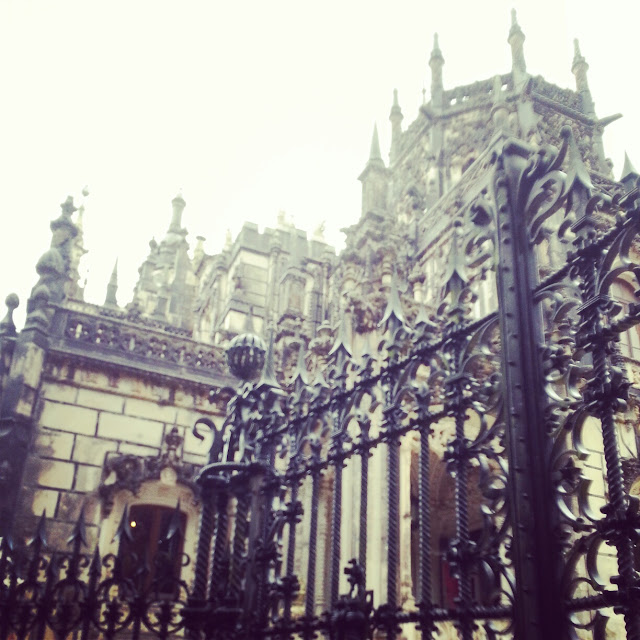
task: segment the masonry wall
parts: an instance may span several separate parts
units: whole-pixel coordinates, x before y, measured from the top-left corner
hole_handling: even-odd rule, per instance
[[[196,420],[204,415],[221,421],[221,411],[208,401],[208,390],[202,387],[187,389],[177,381],[158,382],[125,372],[108,374],[90,366],[79,367],[70,363],[48,365],[43,377],[36,414],[37,432],[33,454],[29,460],[22,503],[23,515],[19,520],[28,534],[41,514],[46,512],[48,537],[51,546],[63,548],[83,505],[88,526],[89,547],[97,540],[99,529],[107,515],[98,493],[99,485],[104,481],[103,472],[106,455],[131,454],[142,457],[160,455],[166,434],[175,427],[183,440],[176,453],[181,460],[201,465],[206,461],[210,439],[203,442],[193,437],[191,430]],[[159,503],[176,502],[178,498],[191,494],[191,489],[178,485],[165,492]],[[131,492],[123,490],[133,500]]]

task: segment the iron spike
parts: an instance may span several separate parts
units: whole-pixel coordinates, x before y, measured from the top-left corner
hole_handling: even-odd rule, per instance
[[[397,279],[397,273],[394,266],[392,273],[390,290],[386,308],[382,319],[377,326],[382,327],[389,328],[389,323],[394,322],[394,318],[398,326],[402,326],[405,322],[402,304],[400,300]]]
[[[568,173],[571,179],[568,182],[573,185],[577,182],[587,190],[589,196],[594,188],[588,171],[584,163],[574,135],[573,130],[569,127],[568,138]]]
[[[270,387],[276,389],[280,389],[280,386],[276,378],[274,362],[274,337],[275,331],[272,327],[270,331],[270,336],[265,359],[264,365],[259,383],[257,384],[258,388]]]
[[[347,325],[349,314],[343,313],[338,330],[338,334],[335,342],[328,354],[330,356],[336,355],[336,359],[341,355],[346,358],[352,357],[352,349],[350,337],[349,338]]]
[[[180,499],[178,499],[175,509],[173,510],[165,538],[168,542],[182,532],[181,527],[181,518],[180,503]]]
[[[34,535],[28,546],[31,548],[35,548],[39,549],[47,547],[47,543],[45,534],[46,530],[46,508],[42,513],[37,525]]]
[[[96,544],[92,557],[91,563],[89,569],[89,575],[93,577],[99,577],[101,573],[101,560],[100,555],[99,548],[98,544]]]
[[[83,546],[88,547],[85,517],[85,506],[83,503],[78,518],[68,539],[67,540],[67,545],[77,545],[77,547]]]
[[[309,379],[305,358],[306,352],[304,341],[301,339],[298,353],[296,366],[292,378],[292,384],[298,388],[308,385]]]
[[[133,541],[133,532],[130,521],[129,510],[129,505],[125,504],[120,522],[116,531],[114,535],[113,541],[121,542],[125,537],[129,542]]]

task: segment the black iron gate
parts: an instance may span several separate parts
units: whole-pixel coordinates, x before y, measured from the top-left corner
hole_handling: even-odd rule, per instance
[[[616,302],[615,283],[640,290],[638,190],[632,185],[615,195],[594,187],[567,128],[562,149],[533,149],[511,140],[496,154],[485,185],[452,222],[440,306],[434,319],[421,312],[409,328],[394,282],[378,332],[379,342],[354,350],[344,323],[324,366],[310,383],[303,352],[287,393],[276,382],[272,359],[251,335],[237,339],[230,353],[232,369],[248,380],[264,364],[259,382],[245,382],[229,404],[225,426],[215,433],[209,462],[199,476],[203,500],[193,586],[168,573],[144,587],[122,571],[120,558],[84,555],[82,521],[75,529],[69,554],[46,554],[40,529],[27,555],[20,559],[5,538],[0,559],[0,637],[44,637],[50,628],[60,637],[151,633],[161,638],[180,633],[195,638],[429,638],[433,637],[602,638],[609,634],[640,640],[640,585],[634,564],[640,523],[636,500],[626,493],[619,434],[628,408],[629,385],[617,341],[640,320],[640,304]],[[495,284],[496,310],[479,319],[472,315],[473,289],[482,278]],[[600,456],[605,464],[603,489],[592,487]]]

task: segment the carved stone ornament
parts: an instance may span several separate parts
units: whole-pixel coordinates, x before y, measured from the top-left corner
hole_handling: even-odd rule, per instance
[[[195,499],[199,498],[199,489],[193,480],[200,466],[186,462],[179,457],[178,450],[182,443],[183,438],[179,433],[176,426],[165,436],[162,450],[157,456],[138,456],[133,454],[115,455],[108,457],[105,461],[102,481],[98,488],[98,492],[103,502],[103,515],[108,517],[113,507],[115,495],[122,490],[127,490],[136,496],[144,482],[159,481],[169,485],[181,484],[190,488],[194,493]]]

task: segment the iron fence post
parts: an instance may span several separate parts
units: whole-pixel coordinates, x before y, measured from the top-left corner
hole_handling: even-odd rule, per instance
[[[497,252],[497,283],[502,344],[502,379],[505,409],[506,442],[510,473],[508,492],[513,528],[512,556],[516,574],[516,586],[514,608],[514,636],[519,640],[558,639],[566,637],[566,625],[559,588],[560,553],[554,537],[555,513],[549,464],[549,444],[545,432],[545,406],[540,351],[543,340],[541,320],[533,298],[533,291],[537,280],[534,250],[529,238],[525,210],[528,195],[525,174],[530,168],[530,149],[515,141],[508,141],[498,159],[493,184],[496,204]]]

